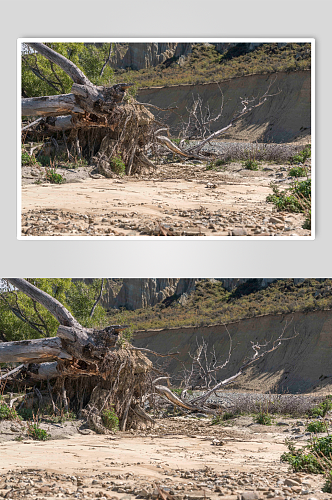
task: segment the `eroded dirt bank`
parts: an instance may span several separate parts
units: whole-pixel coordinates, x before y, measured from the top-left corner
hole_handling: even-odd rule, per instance
[[[311,71],[298,71],[294,72],[281,72],[274,74],[259,74],[233,78],[219,83],[211,83],[195,85],[183,85],[164,87],[156,87],[139,89],[138,100],[145,103],[150,103],[160,108],[165,108],[176,105],[177,109],[175,113],[168,112],[164,119],[174,135],[182,129],[182,120],[186,121],[188,117],[188,110],[193,102],[193,97],[200,96],[204,104],[209,106],[212,116],[217,116],[223,103],[223,109],[222,118],[211,125],[212,131],[227,125],[234,114],[240,107],[241,98],[262,95],[266,92],[270,81],[274,81],[270,93],[279,93],[239,121],[235,126],[230,129],[224,137],[240,139],[263,142],[288,142],[297,140],[311,133]],[[149,110],[160,115],[160,111],[149,108]]]
[[[251,417],[240,417],[223,425],[211,425],[211,418],[193,418],[183,416],[157,420],[155,427],[144,431],[120,432],[114,435],[74,435],[69,438],[43,442],[25,441],[13,441],[0,443],[0,498],[104,498],[125,499],[158,497],[158,486],[176,500],[197,500],[202,498],[235,500],[242,495],[244,500],[250,500],[271,498],[286,499],[309,498],[324,499],[332,496],[321,491],[324,483],[324,476],[290,472],[286,463],[280,463],[280,455],[286,451],[285,437],[292,439],[297,444],[304,445],[310,437],[305,433],[305,422],[294,419],[277,418],[272,426],[256,425]]]
[[[202,164],[174,164],[160,165],[153,174],[139,177],[116,179],[106,179],[101,176],[89,176],[91,168],[68,173],[65,168],[56,170],[71,181],[61,185],[32,183],[38,178],[38,169],[23,168],[22,209],[22,236],[163,236],[309,236],[311,231],[302,228],[305,219],[303,214],[275,213],[272,204],[266,202],[266,197],[272,193],[270,182],[278,183],[282,189],[288,187],[292,180],[287,174],[288,169],[285,165],[263,164],[258,172],[245,169],[241,163],[232,163],[222,171],[210,171]]]
[[[227,325],[234,347],[230,361],[220,373],[218,379],[223,380],[235,374],[245,358],[252,354],[251,341],[263,344],[267,340],[277,338],[286,326],[285,337],[298,336],[284,343],[274,352],[258,361],[252,368],[236,379],[230,387],[231,392],[235,389],[259,392],[281,392],[302,393],[321,390],[332,390],[331,350],[332,342],[332,311],[327,311],[296,312],[283,315],[268,315],[241,320]],[[222,363],[228,356],[229,340],[225,325],[177,328],[137,332],[134,338],[134,346],[147,348],[160,353],[179,352],[176,356],[167,359],[164,366],[173,377],[183,378],[183,364],[190,370],[192,362],[191,353],[195,353],[198,345],[204,340],[207,344],[209,354],[214,349],[218,360]]]

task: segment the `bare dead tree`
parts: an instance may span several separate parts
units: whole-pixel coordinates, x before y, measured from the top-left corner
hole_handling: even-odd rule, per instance
[[[205,145],[228,131],[235,123],[246,115],[250,113],[255,109],[261,106],[270,98],[279,94],[279,90],[274,93],[270,92],[276,78],[270,80],[267,89],[263,95],[250,98],[241,98],[241,109],[235,114],[227,125],[212,133],[211,130],[211,125],[219,120],[222,115],[224,104],[223,95],[221,89],[222,101],[220,110],[215,117],[211,117],[211,112],[208,105],[204,105],[200,96],[193,97],[193,104],[191,108],[187,109],[189,113],[189,117],[187,123],[183,125],[181,135],[182,137],[179,145],[175,145],[168,137],[155,133],[155,141],[175,153],[183,157],[190,158],[207,159],[202,149]],[[193,138],[193,134],[196,134],[196,138],[203,139],[193,146],[185,147],[185,140]]]
[[[187,123],[184,123],[181,133],[181,140],[178,146],[182,147],[187,139],[205,139],[206,137],[211,135],[211,125],[220,119],[223,113],[224,99],[223,93],[218,83],[218,87],[221,95],[221,104],[219,112],[213,117],[208,103],[204,104],[203,100],[198,93],[196,97],[192,93],[192,99],[193,99],[191,107],[186,107],[188,114],[188,119]]]
[[[230,377],[214,384],[213,387],[209,387],[200,396],[194,397],[189,400],[177,396],[167,387],[155,384],[154,386],[157,393],[166,398],[174,404],[188,410],[195,411],[202,411],[206,413],[215,413],[215,410],[211,408],[207,402],[210,397],[217,391],[223,387],[230,384],[247,370],[251,366],[267,355],[273,352],[280,347],[282,343],[293,339],[299,335],[295,330],[294,335],[290,337],[284,337],[285,333],[290,323],[286,321],[285,325],[280,335],[274,340],[271,339],[262,344],[251,341],[251,347],[254,353],[244,360],[238,371]],[[229,362],[231,358],[232,348],[232,340],[230,336],[230,345],[227,359],[220,365],[216,359],[206,363],[204,351],[206,343],[200,344],[196,356],[193,357],[194,364],[197,363],[200,371],[205,379],[209,382],[215,380],[216,372],[222,370]],[[193,375],[193,368],[189,374]],[[213,350],[211,354],[216,354]]]
[[[225,361],[221,365],[217,357],[214,346],[212,347],[212,351],[208,354],[208,344],[203,338],[200,343],[196,337],[197,348],[195,354],[189,353],[189,355],[192,360],[191,368],[189,370],[184,367],[183,379],[184,377],[184,387],[189,388],[194,378],[199,378],[204,381],[204,388],[209,389],[211,385],[217,383],[217,373],[221,371],[230,361],[232,350],[232,339],[226,325],[224,325],[229,338],[229,350]]]

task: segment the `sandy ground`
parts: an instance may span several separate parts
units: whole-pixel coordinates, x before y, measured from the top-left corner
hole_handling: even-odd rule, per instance
[[[275,420],[272,426],[264,426],[254,423],[252,417],[239,417],[222,425],[211,425],[211,418],[192,418],[181,416],[158,420],[154,427],[143,431],[119,432],[113,435],[96,435],[91,430],[88,435],[74,434],[63,432],[66,438],[39,442],[29,440],[17,441],[4,441],[0,443],[0,497],[11,498],[126,498],[158,498],[157,485],[172,498],[188,500],[225,497],[229,500],[235,500],[239,495],[251,493],[252,497],[243,497],[243,500],[253,500],[257,498],[304,498],[326,499],[332,496],[321,491],[324,481],[322,476],[302,473],[292,474],[285,463],[280,463],[280,455],[286,451],[285,437],[291,438],[297,444],[304,445],[310,437],[305,433],[305,421],[280,417]]]
[[[272,204],[266,202],[266,197],[272,193],[270,182],[277,183],[283,190],[294,180],[288,176],[289,165],[263,164],[258,172],[245,169],[241,163],[232,163],[218,171],[206,170],[206,165],[174,163],[160,166],[153,174],[137,177],[107,179],[99,175],[93,175],[89,167],[74,170],[58,169],[68,182],[61,184],[35,183],[40,171],[29,167],[23,167],[22,208],[22,235],[27,236],[229,236],[309,236],[311,231],[302,229],[304,218],[303,214],[275,213]]]

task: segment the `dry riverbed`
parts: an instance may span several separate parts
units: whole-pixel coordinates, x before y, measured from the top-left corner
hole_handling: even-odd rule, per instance
[[[280,462],[280,455],[287,450],[284,442],[286,437],[292,439],[296,445],[304,445],[310,437],[305,431],[305,420],[277,417],[271,427],[255,424],[252,417],[240,417],[220,425],[211,425],[211,418],[179,417],[159,419],[154,427],[142,431],[120,432],[110,435],[98,435],[90,430],[76,431],[81,422],[70,422],[60,425],[42,424],[52,435],[53,439],[43,442],[33,441],[23,437],[22,441],[13,440],[18,433],[10,428],[11,424],[2,422],[0,429],[0,498],[12,499],[75,498],[85,499],[110,498],[127,500],[137,498],[173,498],[177,500],[222,499],[226,500],[289,499],[331,499],[332,495],[322,492],[324,476],[289,472],[287,464]]]
[[[273,205],[266,202],[266,197],[272,193],[270,182],[276,183],[283,190],[294,180],[288,176],[290,165],[261,164],[258,171],[246,170],[241,163],[231,162],[220,171],[206,170],[206,164],[171,163],[161,165],[150,175],[107,179],[99,174],[93,174],[93,167],[82,167],[74,170],[56,169],[67,180],[63,185],[46,183],[42,176],[43,169],[32,167],[22,167],[22,236],[247,236],[309,236],[311,231],[302,228],[304,215],[275,212]]]

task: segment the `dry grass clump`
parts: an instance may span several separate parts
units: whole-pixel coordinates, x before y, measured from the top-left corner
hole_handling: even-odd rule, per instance
[[[281,162],[285,163],[289,161],[303,149],[303,146],[288,144],[266,143],[242,143],[211,141],[210,145],[203,147],[203,151],[213,151],[217,157],[221,159],[225,162],[232,161],[238,161],[247,160],[271,162]]]
[[[222,394],[218,393],[219,397],[219,401],[225,409],[233,414],[256,414],[262,412],[269,414],[274,414],[285,415],[295,417],[300,417],[307,416],[311,410],[324,400],[324,396],[312,396],[300,394],[266,394],[244,393]]]

